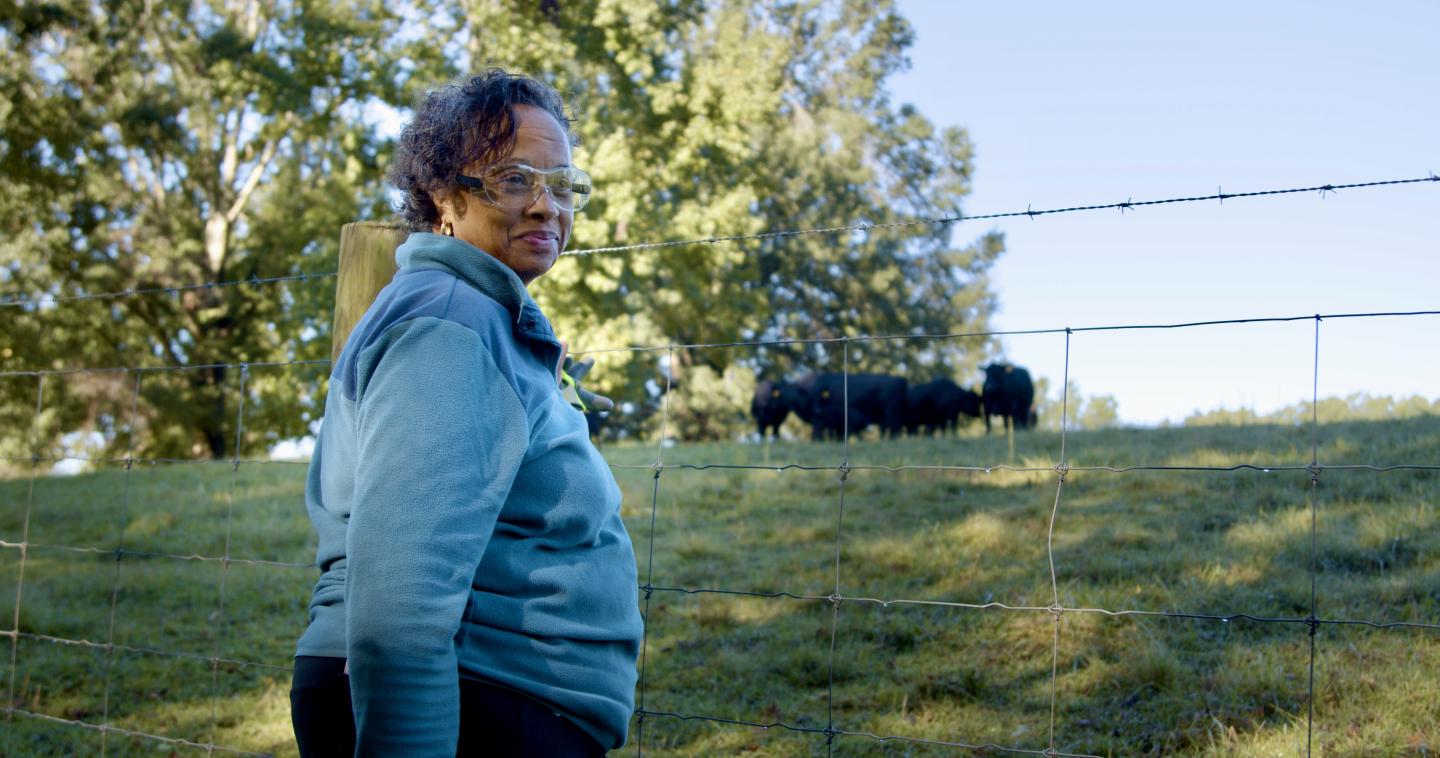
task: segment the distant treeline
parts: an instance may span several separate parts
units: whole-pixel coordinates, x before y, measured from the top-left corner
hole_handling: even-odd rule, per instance
[[[1322,423],[1346,421],[1385,420],[1440,414],[1440,399],[1432,400],[1416,395],[1396,399],[1386,395],[1373,396],[1366,393],[1353,393],[1344,397],[1321,398],[1316,408],[1314,403],[1306,401],[1263,414],[1247,408],[1227,409],[1223,408],[1193,413],[1184,420],[1185,426],[1203,426],[1265,424],[1283,424],[1296,425],[1308,423],[1315,417]]]

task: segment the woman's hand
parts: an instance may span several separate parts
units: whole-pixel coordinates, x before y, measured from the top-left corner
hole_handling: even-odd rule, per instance
[[[581,380],[595,364],[592,357],[577,361],[567,354],[562,361],[561,378],[562,392],[567,402],[583,412],[601,412],[614,410],[614,402],[609,398],[584,389],[580,384]]]

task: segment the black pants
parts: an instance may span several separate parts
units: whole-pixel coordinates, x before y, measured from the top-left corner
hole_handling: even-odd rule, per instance
[[[506,689],[460,678],[461,717],[457,756],[542,756],[590,758],[606,755],[604,748],[580,728],[540,702]],[[290,696],[293,728],[302,758],[350,758],[355,752],[355,724],[350,700],[349,679],[343,670],[344,659],[303,656],[297,657]]]

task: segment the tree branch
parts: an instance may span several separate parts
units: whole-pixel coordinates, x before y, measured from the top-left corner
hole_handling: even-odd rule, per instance
[[[219,178],[219,185],[223,188],[228,187],[233,183],[238,166],[238,156],[237,145],[238,133],[243,123],[243,106],[235,116],[235,124],[223,123],[221,128],[222,142]],[[229,121],[228,116],[224,121]]]
[[[154,315],[148,312],[148,305],[144,297],[133,301],[134,304],[131,309],[152,331],[167,356],[173,364],[178,366],[185,365],[184,361],[174,352],[171,340],[164,327]]]
[[[232,224],[243,212],[244,208],[275,156],[280,142],[285,138],[289,130],[289,123],[292,119],[292,114],[287,113],[284,119],[288,124],[278,135],[265,144],[258,159],[251,169],[230,207],[225,213],[225,219]]]
[[[147,169],[142,167],[136,157],[137,151],[127,151],[126,160],[131,172],[135,175],[137,182],[141,182],[149,193],[158,210],[165,210],[165,195],[163,187],[153,169]]]

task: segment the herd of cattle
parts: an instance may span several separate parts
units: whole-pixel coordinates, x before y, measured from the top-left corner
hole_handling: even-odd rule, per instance
[[[961,415],[983,418],[988,434],[993,416],[1000,416],[1009,428],[1022,429],[1035,425],[1034,385],[1027,369],[1004,363],[985,366],[982,392],[978,394],[944,378],[920,384],[910,384],[905,378],[881,374],[812,373],[796,381],[758,381],[751,409],[762,441],[769,431],[778,438],[779,428],[792,411],[812,429],[812,440],[839,439],[845,434],[857,435],[873,424],[879,427],[881,434],[894,439],[902,432],[932,435],[958,429]]]

